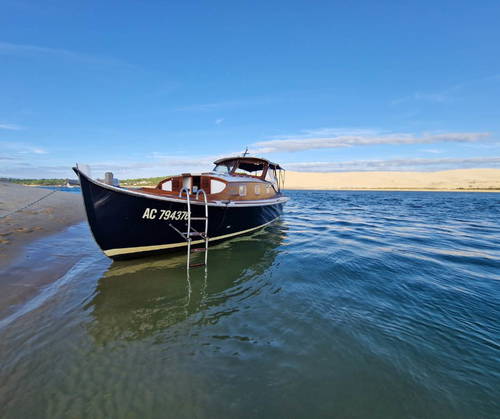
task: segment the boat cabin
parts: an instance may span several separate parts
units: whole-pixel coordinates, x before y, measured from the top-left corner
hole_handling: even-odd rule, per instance
[[[154,188],[141,188],[142,192],[158,195],[179,196],[185,196],[186,191],[195,196],[199,189],[203,189],[207,195],[208,201],[237,201],[270,199],[280,195],[284,180],[283,169],[277,164],[261,158],[246,157],[230,157],[220,159],[214,162],[215,166],[211,172],[198,174],[184,173],[180,175],[168,177],[163,180]]]

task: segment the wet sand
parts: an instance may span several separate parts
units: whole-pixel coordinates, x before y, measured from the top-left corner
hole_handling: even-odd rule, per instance
[[[57,249],[53,246],[47,248],[39,239],[61,232],[71,226],[84,220],[84,212],[82,199],[80,195],[71,193],[24,186],[0,181],[0,319],[15,306],[25,301],[40,290],[40,288],[52,282],[66,273],[78,259],[79,253],[76,248],[74,257],[57,257]],[[66,246],[63,239],[58,245]]]
[[[53,191],[46,189],[24,186],[6,182],[0,182],[0,268],[4,266],[17,257],[23,257],[23,248],[29,242],[47,235],[55,233],[69,226],[84,220],[84,212],[82,199],[80,195],[67,192]]]

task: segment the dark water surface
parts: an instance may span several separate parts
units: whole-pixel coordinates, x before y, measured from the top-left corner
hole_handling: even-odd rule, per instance
[[[32,300],[0,321],[0,418],[89,418],[160,417],[164,418],[317,417],[344,418],[487,418],[500,417],[500,194],[476,193],[376,192],[291,192],[283,219],[260,232],[212,247],[206,278],[202,269],[193,270],[187,280],[184,254],[114,263],[102,255],[93,242],[86,223],[72,227],[68,231],[31,245],[30,255],[42,270],[54,259],[77,253],[82,257],[69,271]],[[43,247],[44,260],[36,259]]]

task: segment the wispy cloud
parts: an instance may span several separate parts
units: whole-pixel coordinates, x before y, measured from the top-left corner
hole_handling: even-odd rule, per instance
[[[473,168],[500,168],[500,157],[479,157],[475,158],[451,158],[429,159],[422,158],[416,159],[358,160],[335,162],[320,161],[312,162],[286,162],[282,165],[288,170],[307,172],[339,172],[362,171],[417,171],[421,172]],[[182,172],[199,172],[209,170],[212,166],[212,161],[216,160],[216,156],[203,156],[196,158],[185,156],[172,156],[153,160],[137,162],[129,161],[104,161],[91,163],[93,176],[103,176],[105,171],[111,171],[120,179],[156,176],[165,176]],[[69,163],[65,165],[58,164],[50,165],[31,162],[22,162],[17,164],[11,164],[10,167],[2,166],[0,170],[0,177],[65,177],[72,176]],[[9,157],[0,156],[0,160],[4,160],[8,164]]]
[[[12,142],[4,141],[0,142],[0,146],[8,156],[16,158],[16,156],[26,154],[47,154],[46,150],[40,147],[29,144],[18,142]]]
[[[374,135],[372,133],[360,134],[325,136],[311,136],[311,133],[317,133],[321,135],[328,134],[328,131],[310,131],[298,136],[259,142],[254,143],[251,152],[256,153],[293,152],[317,149],[326,149],[357,146],[365,146],[391,144],[395,145],[410,144],[427,144],[443,142],[455,142],[468,143],[475,142],[488,137],[491,133],[481,132],[473,132],[451,133],[430,134],[419,136],[413,134],[401,133]]]
[[[20,126],[15,124],[9,124],[1,123],[0,125],[0,129],[9,130],[18,131],[16,130],[21,130],[24,128]]]
[[[426,93],[420,92],[416,92],[411,95],[392,100],[391,104],[395,105],[406,102],[413,101],[422,101],[438,103],[443,103],[452,100],[452,97],[448,91],[444,91],[442,92],[437,92],[431,93],[433,92]]]
[[[226,100],[214,102],[198,104],[194,104],[185,106],[177,107],[175,110],[177,111],[194,112],[202,112],[215,111],[223,109],[230,109],[273,103],[282,100],[280,97],[276,96],[277,97],[254,97],[230,100]]]
[[[45,149],[31,144],[16,142],[4,141],[0,141],[0,161],[3,161],[0,165],[0,177],[16,177],[21,173],[25,173],[28,168],[33,167],[33,169],[30,173],[36,172],[33,176],[44,177],[48,177],[51,172],[48,170],[43,174],[39,171],[34,170],[47,163],[46,162],[49,154]],[[19,175],[22,177],[27,175]]]
[[[443,150],[437,149],[422,149],[421,151],[426,153],[439,154],[444,152]]]
[[[28,56],[34,57],[39,56],[50,56],[60,58],[73,60],[87,63],[87,64],[110,65],[134,68],[135,67],[118,59],[68,50],[60,48],[55,48],[24,44],[19,44],[0,41],[0,55],[5,55]]]
[[[407,102],[417,101],[421,101],[437,103],[441,103],[450,102],[457,99],[456,94],[463,89],[475,85],[492,82],[497,82],[500,78],[500,74],[495,74],[487,76],[460,82],[438,91],[432,92],[424,92],[418,91],[406,96],[395,99],[391,101],[392,106]]]
[[[219,118],[214,121],[215,125],[220,125],[224,122],[224,118]]]
[[[283,165],[289,170],[312,172],[353,171],[407,171],[411,170],[420,171],[445,170],[471,168],[500,168],[500,157],[479,157],[475,158],[451,158],[427,159],[423,158],[411,159],[366,160],[360,160],[337,162],[310,162],[288,163]]]

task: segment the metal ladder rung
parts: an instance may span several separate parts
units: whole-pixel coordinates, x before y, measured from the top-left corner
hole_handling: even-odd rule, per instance
[[[191,268],[205,266],[207,265],[203,262],[202,263],[199,263],[191,264],[188,266]]]
[[[183,233],[187,236],[199,236],[204,237],[204,233],[196,232],[185,232],[187,233]]]
[[[187,208],[188,212],[187,227],[187,232],[181,232],[172,226],[176,231],[184,237],[187,242],[187,262],[188,278],[189,276],[189,268],[203,266],[207,267],[208,244],[209,240],[208,235],[208,206],[207,195],[203,189],[199,189],[196,193],[196,200],[199,200],[199,194],[203,193],[205,212],[205,217],[191,217],[191,213],[190,192],[188,188],[182,188],[178,197],[182,197],[183,193],[186,193]],[[203,263],[198,263],[190,264],[190,253],[204,252],[205,254]],[[191,249],[191,245],[192,241],[191,237],[201,237],[205,243],[205,247],[201,248]],[[204,221],[205,223],[204,233],[199,232],[191,226],[191,220],[200,221]],[[206,267],[205,269],[205,275],[206,273]]]

